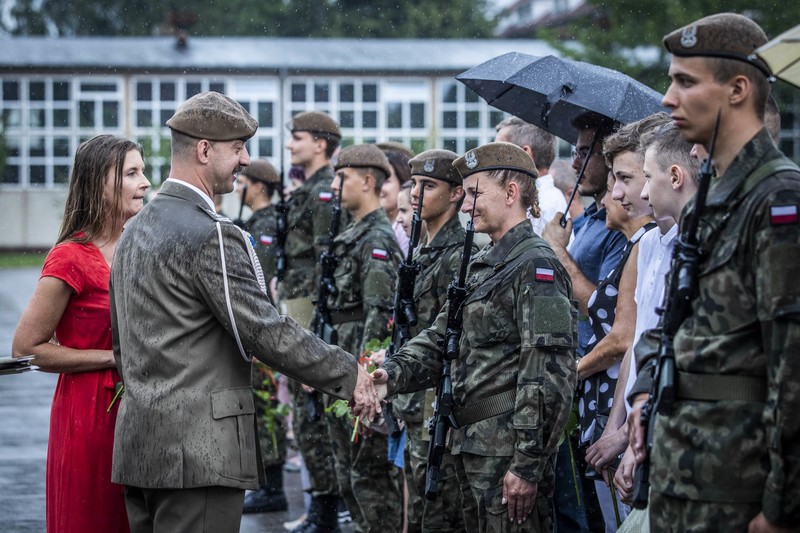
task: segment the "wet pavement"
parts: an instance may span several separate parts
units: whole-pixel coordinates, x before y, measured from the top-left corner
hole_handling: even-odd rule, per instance
[[[45,532],[45,468],[50,406],[57,379],[56,375],[34,372],[0,377],[0,503],[0,532],[7,533]],[[38,281],[39,268],[0,269],[0,356],[9,356],[13,333],[20,316]],[[303,496],[299,473],[285,473],[284,484],[289,504],[289,511],[244,516],[241,525],[241,533],[276,533],[284,531],[283,522],[297,518],[303,511]]]

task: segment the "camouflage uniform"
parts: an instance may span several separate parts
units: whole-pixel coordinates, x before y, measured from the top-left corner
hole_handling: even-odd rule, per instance
[[[670,417],[656,417],[651,476],[651,523],[654,531],[746,531],[749,522],[761,510],[774,525],[795,526],[800,522],[800,367],[797,362],[800,351],[800,225],[796,214],[800,205],[800,173],[796,169],[758,176],[758,169],[765,163],[782,157],[763,128],[738,154],[724,175],[713,179],[700,222],[700,242],[705,252],[699,268],[698,295],[692,304],[692,313],[681,325],[673,341],[679,394]],[[764,388],[764,401],[724,399],[706,400],[696,398],[697,388],[685,390],[680,384],[694,378],[721,378],[727,389],[741,388],[729,380],[744,379]],[[648,390],[653,367],[642,358],[634,394]],[[683,221],[694,205],[692,201],[684,210]]]
[[[357,356],[361,354],[366,343],[373,338],[382,340],[389,336],[389,324],[398,264],[401,260],[401,254],[393,231],[384,211],[379,208],[357,222],[353,222],[334,239],[334,253],[339,262],[334,274],[338,295],[329,302],[338,336],[338,346]],[[387,436],[376,433],[369,437],[358,436],[358,443],[350,443],[353,426],[348,417],[337,418],[329,412],[326,416],[333,447],[340,490],[357,527],[364,531],[399,531],[402,527],[402,493],[399,487],[396,470],[387,459]]]
[[[251,217],[247,221],[245,229],[250,233],[253,238],[255,251],[261,265],[264,276],[267,281],[275,276],[275,250],[273,245],[276,241],[276,211],[272,204],[253,213]]]
[[[464,500],[465,524],[479,524],[479,531],[550,531],[555,456],[560,435],[565,427],[576,382],[575,354],[577,309],[571,300],[572,286],[568,275],[545,242],[534,234],[530,224],[526,219],[507,232],[496,245],[489,244],[471,261],[467,283],[468,296],[464,305],[459,359],[453,362],[453,394],[456,418],[463,417],[476,402],[500,395],[507,397],[508,411],[464,425],[450,434],[450,448],[455,457],[456,469]],[[431,327],[407,343],[384,367],[389,375],[389,392],[422,390],[434,386],[441,372],[441,348],[446,327],[447,304]],[[521,526],[509,522],[506,506],[501,503],[503,478],[507,470],[538,485],[535,510]]]
[[[307,179],[304,184],[292,192],[289,202],[290,208],[287,216],[288,232],[285,246],[286,266],[283,280],[278,287],[280,301],[295,298],[311,298],[316,292],[316,281],[318,277],[318,258],[329,242],[328,234],[331,218],[332,189],[330,185],[334,175],[330,166],[324,166]],[[289,387],[294,405],[293,428],[296,440],[309,474],[311,495],[317,496],[338,494],[337,484],[327,428],[322,415],[324,408],[321,395],[317,393],[306,393],[297,382],[291,381]]]
[[[396,415],[406,423],[407,439],[405,469],[409,493],[409,507],[408,512],[409,532],[420,531],[465,531],[462,512],[462,501],[456,478],[452,457],[447,455],[443,458],[441,470],[440,495],[436,500],[426,501],[424,494],[426,478],[427,456],[430,439],[426,422],[432,414],[432,405],[435,399],[435,389],[397,395],[392,402]],[[422,268],[415,285],[414,297],[419,324],[411,330],[412,337],[432,325],[446,301],[447,288],[460,264],[465,233],[458,216],[454,216],[440,230],[429,244],[418,249],[415,259]]]

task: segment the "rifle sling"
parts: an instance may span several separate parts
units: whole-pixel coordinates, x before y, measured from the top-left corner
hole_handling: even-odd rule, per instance
[[[682,400],[705,401],[741,401],[766,403],[768,390],[766,379],[752,376],[705,374],[699,374],[677,371],[677,399]]]
[[[331,311],[331,321],[332,325],[337,325],[348,322],[357,321],[362,321],[365,317],[363,307],[359,306],[351,309],[338,311]]]
[[[515,387],[472,404],[462,407],[453,406],[453,417],[456,423],[455,429],[511,411],[515,408],[516,386]]]

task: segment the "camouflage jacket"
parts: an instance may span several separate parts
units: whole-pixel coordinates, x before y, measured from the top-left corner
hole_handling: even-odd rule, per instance
[[[800,331],[800,225],[797,220],[800,201],[800,171],[783,171],[756,180],[753,173],[767,161],[782,157],[764,129],[741,150],[723,176],[713,179],[700,223],[700,243],[705,252],[699,270],[698,295],[692,304],[692,314],[682,323],[673,341],[677,370],[690,373],[748,376],[767,379],[768,395],[766,403],[735,401],[676,401],[671,417],[658,416],[654,437],[651,479],[653,489],[675,497],[710,502],[761,502],[766,517],[775,524],[796,525],[800,522]],[[694,208],[690,202],[683,214]]]
[[[467,282],[468,296],[463,307],[463,331],[460,341],[460,354],[452,368],[454,406],[458,409],[510,390],[516,392],[512,410],[465,426],[451,432],[451,452],[458,455],[461,451],[484,456],[509,457],[509,470],[533,482],[541,482],[557,449],[559,438],[566,424],[576,382],[575,356],[577,311],[572,295],[571,280],[545,241],[535,235],[529,222],[525,220],[507,232],[496,245],[489,244],[471,261]],[[384,367],[389,375],[389,393],[408,392],[432,387],[436,384],[442,368],[441,347],[444,341],[448,305],[444,305],[432,326],[408,342]],[[502,268],[517,257],[514,268]]]
[[[334,239],[334,253],[339,262],[334,273],[337,295],[328,301],[332,311],[334,324],[338,334],[338,345],[358,358],[369,340],[375,338],[382,340],[389,336],[389,324],[398,267],[401,260],[401,253],[389,221],[383,209],[379,208],[368,214],[359,221],[354,221]]]
[[[461,261],[461,253],[465,237],[465,231],[457,215],[442,227],[430,243],[417,249],[415,259],[422,269],[416,280],[414,291],[414,297],[418,320],[417,326],[411,329],[411,337],[415,336],[432,325],[446,301],[448,285],[459,268]],[[423,404],[427,391],[419,391],[414,393],[398,395],[393,401],[393,406],[399,417],[408,422],[419,424],[423,422]],[[428,431],[423,428],[424,434]]]
[[[331,185],[333,173],[329,166],[324,166],[306,180],[304,184],[292,192],[289,202],[289,211],[287,216],[288,232],[285,246],[286,268],[283,281],[279,286],[279,298],[284,299],[312,297],[316,291],[316,281],[319,275],[317,266],[319,257],[329,244],[329,231],[331,220],[331,205],[334,200]],[[345,227],[348,221],[347,214],[343,212],[340,227]]]
[[[247,222],[245,229],[253,236],[255,250],[263,271],[265,279],[268,281],[275,276],[275,250],[273,245],[276,241],[276,212],[274,206],[270,205],[253,213]]]

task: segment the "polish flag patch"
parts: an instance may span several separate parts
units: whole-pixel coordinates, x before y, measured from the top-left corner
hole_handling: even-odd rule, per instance
[[[269,246],[272,245],[274,241],[274,237],[270,235],[261,235],[259,239],[260,243],[263,245]]]
[[[320,192],[318,197],[319,201],[326,202],[326,203],[330,202],[333,198],[333,193],[331,192]]]
[[[784,205],[782,206],[770,206],[770,221],[773,226],[779,225],[794,224],[798,222],[798,205]]]
[[[554,282],[554,270],[549,268],[543,268],[537,267],[535,271],[535,277],[536,281],[549,282]]]
[[[388,253],[386,250],[378,248],[373,248],[371,257],[374,259],[385,260],[388,258]]]

